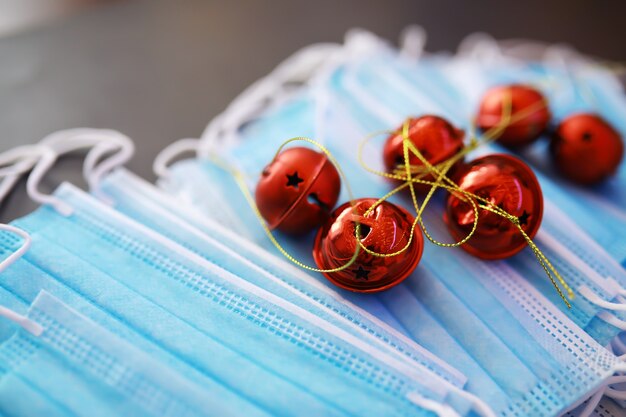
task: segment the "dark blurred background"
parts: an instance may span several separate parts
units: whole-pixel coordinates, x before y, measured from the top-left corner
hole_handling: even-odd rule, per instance
[[[413,23],[423,26],[428,34],[427,51],[454,50],[466,35],[478,31],[488,32],[498,39],[520,38],[570,44],[582,52],[604,59],[621,62],[626,61],[626,1],[610,1],[490,1],[414,0],[358,1],[318,0],[314,1],[262,0],[214,1],[188,0],[99,1],[63,0],[0,0],[0,151],[22,144],[33,143],[55,130],[73,127],[96,127],[117,129],[133,137],[138,152],[128,167],[145,178],[154,180],[150,164],[159,150],[176,139],[199,136],[207,122],[224,108],[245,87],[268,72],[283,59],[301,47],[320,41],[341,41],[347,29],[360,26],[395,42],[402,28]],[[48,179],[48,188],[66,179],[80,185],[80,157],[65,159]],[[20,190],[0,208],[0,221],[8,221],[34,208]]]

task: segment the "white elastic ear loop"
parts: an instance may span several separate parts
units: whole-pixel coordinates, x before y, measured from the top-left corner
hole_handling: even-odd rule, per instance
[[[560,91],[568,94],[566,98],[567,101],[573,101],[575,100],[577,81],[576,76],[573,72],[569,62],[567,61],[571,59],[572,53],[571,49],[563,45],[554,45],[548,47],[544,53],[544,62],[563,71],[565,80],[561,77],[552,77],[558,87],[564,81],[568,84],[565,90],[561,88]]]
[[[107,129],[99,129],[77,128],[56,132],[43,139],[40,143],[51,147],[60,155],[84,148],[93,148],[86,157],[83,167],[83,174],[91,190],[97,192],[102,177],[115,168],[128,162],[135,152],[134,144],[130,138],[118,131]],[[115,153],[100,162],[101,158],[106,154],[117,150]]]
[[[19,249],[14,252],[0,263],[0,273],[12,264],[18,259],[23,256],[30,247],[32,240],[28,233],[20,229],[10,225],[4,224],[0,224],[0,230],[2,230],[14,233],[23,238],[23,242]],[[0,305],[0,316],[8,319],[14,322],[30,333],[36,336],[40,336],[43,331],[43,327],[30,319],[4,306]]]
[[[87,154],[83,166],[83,177],[86,181],[88,185],[88,189],[101,201],[106,204],[112,205],[113,201],[110,197],[101,192],[100,187],[101,178],[115,167],[124,163],[118,163],[117,159],[122,159],[125,163],[130,157],[125,155],[115,154],[110,158],[105,160],[98,166],[98,162],[102,159],[104,155],[111,153],[119,148],[117,144],[109,142],[102,142],[93,147]],[[113,158],[113,157],[121,157],[122,158]]]
[[[576,415],[579,417],[588,417],[592,414],[596,407],[604,396],[619,400],[626,400],[626,392],[612,388],[611,385],[626,382],[626,376],[622,375],[614,376],[608,378],[600,385],[592,396],[588,400],[586,407],[581,412]],[[581,404],[574,404],[568,411],[578,408]],[[625,368],[621,370],[626,370]]]
[[[452,384],[450,390],[458,395],[463,398],[469,401],[472,405],[474,410],[480,415],[484,417],[496,417],[495,413],[483,400],[476,396],[464,390],[453,385]]]
[[[617,400],[626,400],[626,390],[619,390],[611,387],[610,385],[621,383],[626,383],[626,375],[619,375],[621,376],[616,376],[609,378],[606,385],[605,394],[608,397]]]
[[[43,332],[43,327],[39,324],[35,322],[27,317],[16,312],[4,306],[0,305],[0,317],[4,317],[17,324],[24,329],[35,336],[40,336]]]
[[[369,101],[373,101],[357,84],[355,80],[355,63],[362,62],[362,57],[366,57],[377,51],[390,49],[386,42],[371,32],[360,29],[352,29],[346,35],[345,56],[337,55],[333,63],[334,67],[329,65],[325,72],[321,73],[312,88],[315,99],[315,138],[324,145],[328,131],[325,121],[327,117],[328,106],[332,99],[332,94],[328,86],[328,80],[333,74],[334,69],[343,63],[347,72],[344,80],[347,88],[358,100],[368,102],[366,106],[371,109]],[[396,120],[392,112],[385,107],[381,116],[386,120]],[[406,28],[408,32],[423,30],[418,26]],[[381,106],[377,101],[375,105],[377,111]],[[419,36],[416,32],[413,36]]]
[[[622,340],[621,335],[622,334],[618,334],[618,335],[614,337],[610,344],[612,350],[614,354],[616,354],[618,358],[622,361],[626,360],[626,343]]]
[[[427,34],[423,27],[416,25],[410,25],[403,29],[400,36],[400,54],[413,60],[419,60],[422,56],[427,39]]]
[[[41,152],[39,145],[26,145],[20,146],[8,150],[0,154],[0,167],[0,177],[4,177],[22,174],[27,171],[33,166]]]
[[[0,177],[2,177],[0,184],[0,203],[2,203],[7,196],[13,189],[23,174],[31,170],[39,158],[43,151],[40,145],[26,145],[14,148],[0,154],[0,165],[7,165],[0,169]]]
[[[460,414],[453,409],[449,406],[430,399],[428,399],[414,392],[406,394],[407,399],[416,405],[422,408],[435,413],[440,417],[460,417]]]
[[[104,176],[116,168],[126,163],[132,158],[135,149],[132,140],[119,132],[115,132],[115,136],[110,138],[109,142],[102,142],[97,145],[87,154],[83,167],[83,175],[88,184],[90,190],[99,194],[99,186],[101,181]],[[103,156],[116,150],[118,150],[107,158],[101,161]]]
[[[583,75],[577,73],[577,68],[583,70],[594,65],[593,61],[578,52],[569,45],[557,44],[548,47],[544,54],[544,62],[560,67],[562,71],[566,74],[566,79],[570,84],[571,88],[568,91],[570,95],[569,100],[573,100],[577,91],[590,104],[596,109],[600,107],[597,101],[595,93],[583,79]],[[618,81],[618,85],[622,85]]]
[[[394,111],[383,105],[360,87],[354,77],[353,70],[350,70],[344,79],[345,85],[350,95],[357,99],[364,106],[378,118],[389,126],[393,126],[394,127],[403,122]]]
[[[578,242],[580,246],[586,247],[588,251],[592,252],[598,261],[612,271],[612,274],[618,274],[621,276],[626,276],[626,272],[616,260],[606,253],[605,249],[600,246],[597,242],[589,237],[589,235],[582,231],[578,225],[573,221],[556,205],[546,200],[544,203],[545,210],[551,212],[551,217],[559,219],[559,226],[563,230],[567,230],[570,238]],[[584,262],[578,256],[568,257],[568,260],[590,266]],[[552,239],[557,244],[554,246],[564,246],[558,239]],[[610,276],[603,276],[604,279],[610,279],[617,280]],[[621,295],[626,295],[626,289],[621,289]],[[543,235],[549,235],[550,234],[539,232]],[[592,270],[596,275],[596,271]]]
[[[621,330],[625,330],[626,332],[626,321],[624,321],[618,318],[614,315],[606,311],[602,311],[596,316],[611,325]]]
[[[130,138],[114,130],[79,128],[54,132],[41,140],[39,144],[31,145],[15,148],[0,155],[0,165],[9,163],[21,158],[23,159],[13,165],[0,170],[0,176],[7,175],[0,184],[0,203],[14,187],[21,175],[31,169],[43,155],[51,151],[59,155],[67,153],[84,148],[94,147],[88,156],[83,167],[83,173],[91,190],[97,191],[102,177],[112,169],[127,162],[132,156],[134,152],[134,145]],[[97,164],[103,155],[115,150],[119,150],[103,161]]]
[[[612,343],[618,341],[617,346],[619,350],[619,352],[626,353],[626,343],[624,343],[621,339],[622,336],[626,337],[626,332],[622,332],[612,339]],[[615,354],[616,353],[614,348],[613,350]]]
[[[544,43],[524,40],[509,39],[499,43],[506,55],[509,55],[518,59],[534,61],[539,60],[544,55],[548,45]]]
[[[198,152],[199,156],[205,158],[211,154],[220,136],[229,137],[243,124],[260,111],[263,103],[269,100],[274,100],[286,94],[284,87],[287,83],[294,80],[305,80],[313,70],[321,65],[330,57],[335,55],[343,46],[336,44],[314,44],[299,50],[280,64],[271,72],[251,85],[232,101],[223,112],[211,121],[203,133]]]
[[[32,200],[40,204],[51,205],[56,211],[65,216],[72,215],[73,209],[66,203],[54,196],[41,193],[38,189],[40,182],[57,160],[58,155],[88,146],[93,146],[99,141],[89,136],[93,131],[89,129],[73,129],[71,130],[59,131],[45,137],[40,143],[45,145],[46,150],[33,169],[27,181],[27,193]]]
[[[471,34],[461,41],[457,50],[457,55],[460,57],[479,61],[485,63],[499,60],[503,57],[503,53],[497,41],[492,36],[485,33],[480,32]]]
[[[590,65],[591,61],[578,52],[569,45],[561,44],[549,45],[545,50],[543,57],[544,62],[548,64],[556,65],[562,68],[568,75],[572,75],[569,71],[572,65]]]
[[[69,129],[57,131],[50,134],[43,138],[39,143],[52,149],[59,155],[64,154],[85,148],[90,148],[102,142],[110,140],[109,136],[106,135],[105,130],[85,128],[75,128],[73,129]]]
[[[344,48],[339,44],[324,44],[320,43],[303,48],[281,63],[272,72],[245,91],[230,104],[227,109],[216,121],[220,128],[224,139],[232,141],[236,138],[236,133],[241,126],[271,104],[279,102],[290,94],[286,87],[290,81],[299,81],[305,83],[309,83],[315,70],[325,67],[327,63],[336,59],[342,52]],[[200,150],[200,157],[207,157],[203,147],[205,142],[204,135]],[[206,142],[215,144],[218,142],[209,136]],[[215,133],[215,125],[211,131]]]
[[[16,175],[11,175],[4,178],[0,181],[0,205],[15,187],[21,176],[20,173]]]
[[[56,161],[57,156],[84,148],[92,148],[85,160],[83,167],[83,174],[91,190],[97,193],[101,179],[104,175],[114,168],[128,161],[134,153],[134,145],[130,138],[114,130],[79,128],[55,132],[43,139],[40,143],[47,146],[50,151],[43,156],[35,167],[27,182],[27,192],[32,199],[43,204],[50,204],[63,215],[70,215],[72,211],[71,207],[54,196],[44,195],[38,191],[38,185],[43,177]],[[119,150],[98,164],[101,158],[115,149]]]
[[[29,176],[27,182],[27,193],[32,200],[42,205],[51,205],[56,211],[65,216],[70,216],[73,212],[72,206],[52,195],[48,195],[43,193],[38,190],[38,187],[42,179],[57,160],[57,155],[52,149],[48,148],[44,154],[40,159]]]
[[[543,231],[538,232],[538,238],[540,242],[555,252],[578,270],[585,276],[592,281],[596,282],[609,296],[614,295],[623,295],[625,291],[616,280],[609,280],[610,277],[603,276],[573,253],[557,239],[555,239],[549,232]],[[626,311],[626,304],[606,301],[588,287],[583,285],[578,288],[579,293],[590,302],[604,309],[612,311]],[[570,234],[575,233],[579,235],[576,225],[569,225]],[[558,213],[557,208],[548,204],[547,208],[555,214]],[[578,239],[583,239],[583,237],[578,236]],[[613,282],[609,286],[609,281]],[[561,220],[564,217],[560,216]]]
[[[44,145],[55,145],[61,135],[65,138],[70,130],[52,133],[45,138],[38,144],[21,146],[8,150],[0,155],[0,165],[14,164],[0,169],[0,175],[5,177],[0,186],[0,202],[6,197],[14,187],[21,175],[31,170],[45,152]]]
[[[605,391],[601,389],[596,392],[593,396],[589,398],[588,402],[584,409],[578,414],[578,417],[587,417],[591,416],[599,403],[604,396]]]
[[[169,167],[172,161],[185,153],[189,152],[197,154],[200,143],[200,139],[187,138],[185,139],[181,139],[169,145],[158,154],[153,163],[153,172],[158,176],[156,177],[166,179],[169,175]]]
[[[415,392],[407,393],[407,399],[417,405],[434,412],[441,416],[458,416],[459,414],[454,410],[448,406],[432,400],[427,399]],[[483,417],[496,417],[496,414],[484,401],[470,393],[453,385],[450,385],[450,391],[469,401],[472,405],[475,412]]]
[[[29,234],[23,230],[11,225],[4,224],[0,224],[0,230],[11,232],[21,237],[24,241],[20,248],[13,253],[1,262],[0,263],[0,273],[4,272],[3,271],[26,253],[30,247],[32,240]]]
[[[607,310],[616,311],[626,311],[626,304],[619,303],[615,303],[604,300],[600,297],[587,286],[582,286],[578,288],[578,292],[585,298],[590,302],[598,306]]]

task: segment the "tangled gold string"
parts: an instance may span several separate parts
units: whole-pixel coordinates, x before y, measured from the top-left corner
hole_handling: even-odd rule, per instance
[[[368,166],[363,159],[363,150],[367,143],[383,134],[388,135],[395,132],[387,131],[377,132],[367,136],[358,146],[358,161],[365,170],[376,175],[401,182],[402,183],[380,198],[362,214],[365,218],[386,200],[409,187],[412,202],[416,215],[411,226],[409,238],[404,247],[392,253],[378,253],[364,246],[360,238],[360,223],[355,220],[355,252],[347,262],[340,266],[330,269],[321,269],[307,265],[296,259],[282,247],[267,224],[246,184],[243,173],[218,158],[213,157],[213,162],[232,174],[268,237],[281,254],[297,266],[310,271],[324,273],[332,273],[342,271],[354,264],[361,250],[375,257],[393,257],[405,252],[412,244],[416,227],[419,226],[429,241],[438,246],[445,247],[457,247],[467,242],[474,234],[478,228],[479,209],[486,210],[505,218],[515,225],[524,238],[556,290],[567,306],[571,308],[568,298],[573,300],[574,292],[539,248],[521,227],[519,219],[482,197],[462,189],[446,175],[455,163],[477,148],[498,138],[508,126],[545,107],[545,101],[538,102],[512,114],[512,99],[509,93],[504,99],[501,118],[498,124],[485,132],[479,139],[472,134],[469,144],[447,160],[434,165],[427,160],[409,139],[409,120],[405,121],[401,128],[403,143],[403,163],[390,173],[374,169]],[[441,242],[433,238],[423,221],[423,212],[437,188],[442,188],[471,205],[474,213],[472,228],[466,236],[454,243]],[[354,198],[349,182],[340,165],[328,149],[318,142],[307,137],[294,137],[284,142],[277,150],[272,160],[273,162],[286,145],[298,141],[303,141],[313,145],[322,151],[336,168],[347,191],[350,203],[355,214]],[[416,183],[430,186],[429,191],[420,205],[415,189]],[[410,165],[410,155],[416,156],[422,165]],[[435,181],[423,179],[430,175]],[[561,288],[567,293],[567,298]]]

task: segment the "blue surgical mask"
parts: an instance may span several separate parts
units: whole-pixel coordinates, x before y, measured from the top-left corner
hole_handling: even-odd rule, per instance
[[[600,343],[605,345],[621,330],[626,328],[623,298],[624,291],[619,282],[626,283],[626,275],[623,269],[569,219],[552,200],[554,187],[546,177],[539,174],[545,197],[545,208],[543,226],[537,237],[536,241],[551,261],[568,280],[579,296],[574,300],[572,310],[566,307],[546,277],[545,273],[530,251],[524,251],[508,262],[524,274],[531,283],[539,289]],[[401,123],[402,118],[415,114],[430,113],[447,110],[450,115],[456,110],[446,105],[445,99],[453,89],[443,80],[438,81],[439,92],[426,97],[421,86],[427,83],[432,91],[437,87],[424,81],[423,73],[430,70],[426,63],[426,71],[417,65],[410,65],[393,57],[385,56],[386,60],[378,57],[367,60],[361,64],[352,66],[349,76],[337,89],[357,119],[367,121],[367,128],[380,129],[386,124],[389,128],[394,122]],[[461,111],[457,111],[457,119],[462,120]],[[479,152],[488,151],[487,147]]]
[[[113,203],[115,209],[168,237],[207,260],[303,308],[359,337],[363,338],[406,361],[409,366],[415,365],[429,369],[448,381],[460,387],[465,383],[465,378],[458,372],[399,332],[349,301],[340,293],[320,283],[300,269],[280,258],[268,253],[253,243],[236,235],[218,224],[177,203],[167,194],[124,169],[119,169],[106,177],[98,187],[100,193]]]
[[[50,254],[56,248],[79,256],[83,268],[78,268],[78,260],[70,257],[60,257],[55,267],[64,268],[63,273],[48,272],[55,280],[71,280],[73,286],[89,289],[93,297],[118,281],[111,294],[124,304],[115,314],[128,316],[135,326],[146,326],[145,317],[150,317],[154,333],[171,321],[173,316],[205,335],[205,340],[214,342],[199,347],[222,375],[238,381],[234,388],[244,389],[254,382],[263,381],[263,387],[255,386],[258,392],[266,391],[266,407],[277,407],[276,414],[301,414],[303,409],[313,414],[359,415],[369,410],[378,413],[405,413],[427,416],[433,403],[445,411],[449,407],[441,404],[455,387],[429,373],[417,371],[396,358],[374,348],[331,324],[292,304],[208,263],[192,253],[108,208],[70,185],[63,184],[53,198],[55,208],[45,207],[15,223],[33,236],[33,246],[24,259],[37,264],[37,268],[48,268],[54,264]],[[215,358],[234,352],[253,361],[259,372],[268,371],[276,375],[275,381],[255,378],[242,370],[255,368],[236,367],[238,377],[232,374],[233,363],[229,361],[218,362]],[[185,344],[194,339],[193,333],[184,333],[182,328],[171,339]],[[165,310],[168,314],[134,316],[148,307]],[[112,279],[102,282],[90,274],[108,274]],[[71,270],[79,270],[90,278],[72,277]],[[137,304],[142,297],[154,303],[147,306]],[[272,398],[270,392],[280,392],[286,398]],[[419,381],[427,381],[428,387],[420,385]],[[345,355],[353,359],[346,362]]]
[[[232,386],[239,381],[219,373],[219,363],[228,363],[261,377],[266,376],[237,354],[217,349],[213,340],[203,336],[186,323],[166,314],[161,308],[99,271],[62,248],[43,245],[36,239],[27,254],[2,273],[0,282],[3,296],[0,300],[15,299],[13,311],[24,313],[42,289],[56,296],[105,328],[175,370],[206,390],[204,397],[228,404],[240,412],[253,416],[263,416],[274,413],[264,411],[263,404],[255,403],[254,398],[246,399],[247,389],[246,385],[236,385],[244,393],[234,392]],[[2,233],[0,247],[2,258],[12,253],[20,243],[12,234]],[[15,328],[7,321],[0,321],[4,333],[12,332]],[[276,386],[301,399],[296,392],[290,391],[288,385],[282,386]],[[264,379],[270,386],[274,387],[271,374]],[[261,395],[266,394],[263,389],[256,389]],[[274,402],[280,406],[280,398]],[[4,298],[5,293],[11,298]],[[146,322],[145,317],[152,318]]]
[[[72,309],[50,294],[42,290],[33,302],[24,318],[30,327],[18,327],[11,336],[3,340],[0,346],[0,409],[11,415],[81,415],[100,416],[123,415],[152,416],[205,416],[209,410],[223,415],[239,415],[237,409],[208,393],[179,374]],[[32,325],[38,326],[37,332],[32,331]]]
[[[468,378],[467,389],[481,397],[499,413],[507,412],[516,415],[553,415],[587,393],[595,383],[587,381],[588,365],[595,370],[590,372],[603,380],[619,367],[616,359],[577,327],[510,268],[499,269],[487,267],[488,275],[483,277],[477,269],[480,264],[470,259],[456,260],[447,250],[427,248],[422,264],[406,282],[376,297],[415,340],[462,371]],[[264,148],[248,146],[246,130],[240,133],[241,156],[236,146],[222,156],[236,163],[248,173],[261,170],[285,137],[278,134],[284,129],[288,131],[297,125],[304,132],[317,130],[310,123],[314,118],[308,111],[302,110],[302,117],[294,121],[292,109],[305,109],[315,96],[304,94],[299,102],[291,102],[261,118],[268,131],[249,125],[248,130],[254,132],[253,140],[263,140]],[[387,183],[366,177],[359,168],[354,153],[354,141],[362,137],[362,132],[345,122],[346,116],[329,110],[324,119],[326,136],[321,138],[341,163],[357,195],[383,195],[388,189]],[[194,177],[183,177],[174,165],[169,179],[174,184],[184,185],[187,195],[201,196],[205,186],[212,186],[212,176],[207,172],[203,161],[187,162],[177,166],[196,166]],[[548,323],[559,323],[559,332],[576,334],[576,339],[585,341],[582,349],[561,341],[558,333],[549,331],[552,325]],[[300,259],[306,259],[309,250],[304,243],[286,240],[282,242]],[[237,198],[237,190],[226,186],[221,197],[232,202]],[[210,206],[197,205],[198,209],[210,216]],[[607,357],[611,364],[608,369],[599,370]],[[460,276],[468,281],[458,288],[456,282]],[[248,231],[255,225],[242,221]],[[288,113],[292,118],[281,117]],[[466,277],[468,270],[474,271]]]
[[[616,310],[624,310],[623,297],[624,291],[615,280],[605,277],[616,277],[623,281],[623,271],[609,256],[583,233],[562,213],[547,201],[549,215],[544,215],[544,231],[539,233],[537,240],[541,247],[549,247],[545,251],[548,256],[580,292],[582,300],[576,307],[586,304],[593,313],[584,318],[576,317],[588,324],[586,330],[598,340],[605,343],[613,337],[618,329],[624,329],[624,322],[609,312]],[[406,102],[412,104],[409,111],[414,112],[420,99],[410,100],[421,94],[411,85],[405,86],[402,92],[393,90],[393,84],[375,89],[371,79],[363,84],[368,86],[365,90],[372,90],[376,92],[371,96],[360,95],[356,101],[362,103],[372,102],[374,98],[381,101],[386,108],[382,111],[360,116],[364,120],[372,121],[372,116],[381,118],[380,114],[386,112],[388,122],[393,116],[393,112],[404,104],[407,112]],[[511,263],[527,277],[536,277],[545,278],[532,255],[527,251],[525,256],[516,256]],[[551,285],[545,281],[531,281],[536,286],[544,282],[544,291],[553,291]],[[381,71],[379,78],[389,82],[393,75],[383,76]],[[600,298],[597,293],[607,295],[608,299],[617,298],[609,302]],[[554,303],[560,303],[559,297],[554,297]],[[598,313],[598,307],[602,307],[607,310]],[[472,270],[464,267],[457,271]],[[440,265],[444,264],[446,260],[441,260]],[[418,85],[417,77],[413,80]],[[385,101],[386,93],[390,96]],[[624,316],[617,311],[615,314]],[[476,297],[469,297],[472,301]]]

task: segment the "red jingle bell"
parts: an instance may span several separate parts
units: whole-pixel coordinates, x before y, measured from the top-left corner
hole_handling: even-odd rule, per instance
[[[378,201],[372,197],[354,200],[354,208],[348,203],[342,205],[335,210],[325,225],[321,227],[316,236],[313,252],[314,259],[319,269],[333,269],[346,264],[353,256],[358,245],[356,238],[356,222],[360,224],[360,240],[365,247],[374,252],[382,254],[389,254],[397,252],[406,246],[410,239],[411,227],[414,219],[407,211],[391,203],[384,201],[368,214],[363,214]],[[391,257],[374,256],[361,249],[354,263],[347,268],[337,272],[325,273],[326,278],[339,287],[357,292],[378,292],[393,287],[405,279],[417,267],[423,251],[423,239],[420,228],[416,228],[414,236],[407,250]]]
[[[571,180],[581,184],[591,184],[599,182],[614,174],[619,166],[624,154],[624,146],[620,134],[606,121],[596,114],[581,113],[569,117],[562,121],[556,131],[550,146],[550,150],[555,166],[563,175]]]
[[[476,120],[477,127],[484,131],[494,128],[507,121],[503,117],[503,113],[506,109],[505,105],[510,99],[512,119],[517,113],[520,118],[505,126],[496,137],[499,142],[507,146],[517,146],[529,144],[534,141],[546,130],[551,117],[545,97],[537,90],[529,86],[513,84],[514,85],[501,86],[490,89],[483,97],[481,102]]]
[[[327,219],[332,209],[336,204],[339,196],[341,184],[339,173],[335,167],[325,154],[303,147],[294,147],[281,152],[263,171],[256,188],[255,199],[259,210],[271,229],[278,229],[285,232],[295,234],[307,232],[320,225]]]
[[[543,212],[543,198],[541,189],[536,177],[530,168],[519,159],[509,155],[499,154],[492,154],[474,160],[460,168],[453,179],[461,189],[485,199],[495,206],[518,218],[520,226],[530,238],[534,237],[540,226]],[[493,212],[479,207],[480,201],[475,200],[478,210],[478,221],[476,230],[470,239],[460,247],[478,258],[491,260],[507,258],[517,253],[527,245],[527,241],[517,227],[511,220]],[[462,200],[463,194],[453,192],[448,196],[444,220],[453,238],[458,242],[471,232],[475,217],[475,212],[471,202]]]
[[[463,147],[464,131],[456,128],[446,120],[440,117],[432,115],[426,115],[416,118],[409,119],[408,138],[430,164],[434,165],[444,162],[458,153]],[[388,173],[393,173],[401,166],[405,164],[403,144],[402,126],[388,137],[383,149],[383,160]],[[423,167],[422,161],[409,150],[409,162],[412,167]],[[431,187],[425,184],[415,183],[415,190],[426,193]],[[421,178],[428,181],[432,181],[436,179],[431,173]],[[453,169],[463,160],[461,159],[448,171],[447,175],[453,172]],[[400,175],[406,175],[403,169]],[[412,176],[419,173],[412,172]]]

